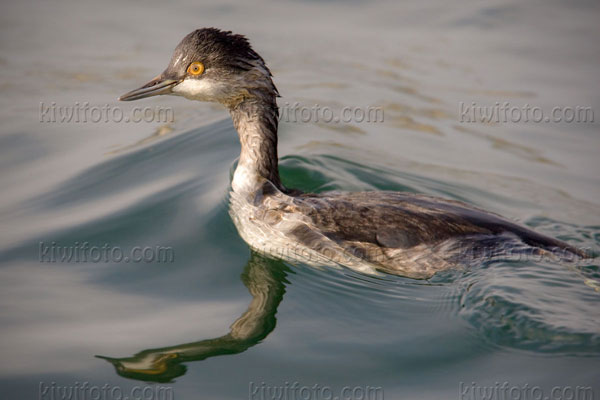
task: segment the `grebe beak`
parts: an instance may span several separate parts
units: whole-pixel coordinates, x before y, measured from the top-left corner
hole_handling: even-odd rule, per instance
[[[137,89],[131,91],[119,97],[119,101],[131,101],[153,96],[167,94],[171,94],[173,86],[181,82],[179,80],[166,78],[161,74],[150,81],[141,87]]]

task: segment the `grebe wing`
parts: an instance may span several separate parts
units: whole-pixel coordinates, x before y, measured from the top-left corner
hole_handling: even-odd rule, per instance
[[[540,234],[496,215],[461,202],[421,195],[397,192],[382,191],[384,192],[355,192],[351,193],[335,192],[319,194],[305,194],[295,197],[294,203],[304,215],[308,216],[313,226],[335,242],[363,243],[368,246],[376,246],[389,249],[407,249],[423,245],[428,246],[438,244],[447,240],[474,237],[490,237],[495,235],[512,234],[528,245],[545,249],[556,248],[566,250],[578,256],[584,256],[583,252],[563,242]]]

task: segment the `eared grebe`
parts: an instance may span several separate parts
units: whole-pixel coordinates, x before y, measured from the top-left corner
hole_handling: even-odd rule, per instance
[[[276,100],[278,93],[264,60],[253,50],[245,37],[213,28],[204,28],[188,34],[176,48],[170,63],[164,72],[140,88],[121,96],[120,100],[129,101],[162,94],[180,95],[189,99],[221,103],[229,110],[241,143],[241,154],[232,181],[230,214],[240,234],[252,249],[269,256],[319,265],[342,265],[367,273],[379,271],[421,279],[430,277],[437,271],[485,259],[527,254],[558,256],[562,260],[585,256],[584,252],[564,242],[542,235],[496,215],[460,202],[422,195],[387,191],[350,193],[338,192],[311,194],[287,188],[281,182],[278,170],[277,144],[278,110]]]

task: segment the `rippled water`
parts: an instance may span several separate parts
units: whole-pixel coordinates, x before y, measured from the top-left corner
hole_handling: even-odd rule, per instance
[[[280,123],[281,174],[285,185],[311,191],[342,190],[395,190],[436,195],[464,201],[520,221],[536,230],[598,252],[600,243],[599,123],[460,123],[459,103],[534,105],[549,111],[553,106],[588,106],[600,113],[597,82],[600,53],[597,45],[599,8],[596,2],[504,2],[323,3],[305,1],[256,5],[141,2],[119,3],[25,2],[3,5],[0,65],[1,108],[0,293],[0,385],[3,399],[50,398],[40,394],[41,385],[109,384],[126,390],[146,382],[167,382],[178,399],[248,399],[250,384],[345,387],[381,387],[386,399],[466,399],[462,385],[492,386],[506,381],[511,386],[587,386],[600,396],[600,266],[596,259],[574,266],[538,261],[489,262],[466,270],[448,271],[424,281],[386,275],[372,278],[344,269],[320,269],[252,256],[227,215],[228,185],[240,144],[226,112],[216,107],[172,97],[155,98],[134,104],[117,104],[127,110],[137,105],[173,107],[174,123],[40,123],[40,103],[117,105],[116,97],[151,78],[164,68],[177,41],[194,28],[213,25],[247,34],[271,67],[282,96],[280,103],[340,107],[383,107],[386,116],[383,123]],[[92,246],[169,246],[175,253],[173,263],[40,262],[40,243],[66,246],[87,242]],[[237,341],[236,336],[261,309],[253,335]]]

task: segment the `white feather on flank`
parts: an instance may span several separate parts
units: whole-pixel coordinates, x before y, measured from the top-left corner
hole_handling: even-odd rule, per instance
[[[246,193],[240,193],[234,189],[230,193],[230,208],[229,212],[240,235],[252,249],[262,254],[292,262],[300,262],[315,267],[325,266],[339,268],[343,265],[349,268],[362,273],[375,276],[382,275],[373,265],[344,251],[340,246],[328,239],[324,238],[328,251],[323,254],[318,251],[289,238],[289,233],[297,226],[307,222],[306,217],[300,214],[286,216],[279,223],[272,225],[264,221],[265,209],[254,205],[250,202]],[[283,201],[292,201],[291,197],[279,192]]]

